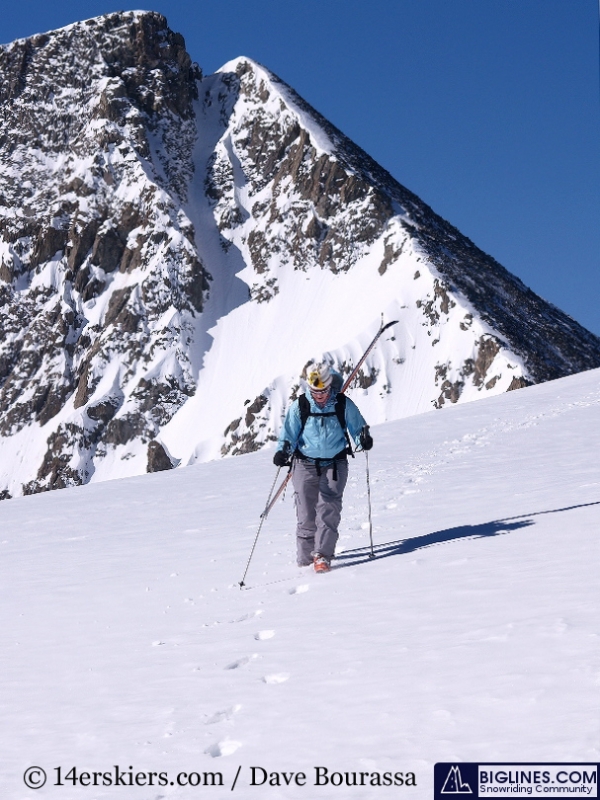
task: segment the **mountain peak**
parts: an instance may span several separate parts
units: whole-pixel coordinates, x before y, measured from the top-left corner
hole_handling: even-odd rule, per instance
[[[61,91],[72,90],[74,103],[82,104],[97,90],[97,81],[102,78],[122,81],[127,91],[133,93],[132,98],[147,111],[152,110],[150,104],[135,87],[144,85],[146,93],[155,95],[160,82],[170,91],[160,90],[172,111],[191,116],[191,102],[197,96],[194,81],[202,76],[187,54],[183,37],[169,29],[165,17],[155,12],[130,11],[112,13],[72,24],[58,30],[18,40],[0,50],[2,77],[0,81],[0,103],[10,103],[19,98],[26,107],[37,100],[36,91],[51,85]],[[154,69],[161,73],[161,81],[151,80]]]
[[[371,424],[486,396],[600,365],[600,341],[532,292],[398,182],[270,70],[243,56],[206,78],[188,56],[182,35],[172,32],[161,14],[137,11],[108,14],[0,48],[0,158],[4,166],[0,212],[0,498],[31,493],[255,450],[274,440],[287,404],[301,389],[300,376],[309,359],[324,359],[348,375],[377,329],[382,314],[398,322],[366,362],[351,389]]]

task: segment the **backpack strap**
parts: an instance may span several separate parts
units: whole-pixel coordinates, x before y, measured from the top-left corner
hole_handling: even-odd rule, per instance
[[[350,437],[347,429],[345,416],[346,404],[346,395],[342,393],[338,393],[335,406],[335,412],[346,439],[348,446],[348,454],[354,458],[354,454]]]
[[[304,429],[309,416],[317,417],[336,416],[345,436],[348,447],[348,454],[354,457],[352,445],[347,429],[345,416],[346,404],[346,395],[342,393],[338,393],[336,399],[335,407],[333,412],[316,413],[311,411],[310,404],[308,399],[305,394],[300,395],[298,399],[301,427],[298,436],[299,439]]]
[[[298,399],[299,409],[300,414],[301,426],[298,436],[300,438],[306,424],[307,420],[310,415],[310,404],[305,394],[301,394]]]

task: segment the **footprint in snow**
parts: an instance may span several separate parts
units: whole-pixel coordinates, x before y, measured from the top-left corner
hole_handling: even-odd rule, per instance
[[[260,641],[267,640],[275,636],[275,630],[264,630],[255,634],[255,639]]]
[[[263,676],[262,680],[264,683],[272,685],[279,684],[286,682],[290,677],[290,673],[276,673],[265,676]]]
[[[257,610],[247,614],[235,619],[229,621],[232,623],[234,623],[246,621],[250,619],[253,619],[259,616],[263,613],[263,610]]]
[[[308,589],[310,588],[308,584],[304,584],[297,586],[289,590],[289,594],[291,595],[305,593],[310,590]]]
[[[204,752],[214,758],[228,756],[234,753],[241,746],[241,742],[230,740],[225,740],[214,744],[207,748]]]
[[[218,723],[229,720],[241,709],[241,705],[235,705],[231,707],[222,711],[216,712],[208,718],[205,722],[205,724],[213,724]]]
[[[243,657],[227,665],[224,669],[230,670],[237,669],[241,667],[245,666],[253,660],[257,658],[257,654],[253,654],[250,656]]]

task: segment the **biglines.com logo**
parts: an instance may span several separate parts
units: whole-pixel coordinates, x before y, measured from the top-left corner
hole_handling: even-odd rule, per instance
[[[465,800],[520,795],[531,795],[542,800],[548,800],[553,797],[575,800],[598,797],[598,764],[564,763],[484,763],[436,763],[434,770],[434,800],[458,800],[459,796]]]

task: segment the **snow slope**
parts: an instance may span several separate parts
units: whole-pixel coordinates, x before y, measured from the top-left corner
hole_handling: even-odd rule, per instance
[[[440,761],[598,761],[600,731],[597,562],[600,519],[600,481],[595,434],[600,423],[600,371],[596,370],[496,397],[378,426],[370,458],[376,559],[369,560],[364,455],[352,463],[336,569],[326,577],[295,567],[292,498],[278,505],[264,526],[243,591],[239,585],[274,472],[268,450],[232,459],[11,500],[1,504],[2,714],[0,796],[9,800],[32,798],[228,798],[239,766],[236,796],[266,798],[432,798],[433,763]],[[61,769],[114,774],[115,764],[124,772],[221,774],[224,786],[154,786],[136,787],[51,785]],[[336,771],[413,772],[417,787],[314,787],[314,767]],[[307,786],[249,786],[252,766],[272,771],[306,772]],[[25,788],[21,776],[32,764],[47,769],[48,783],[39,793]]]

